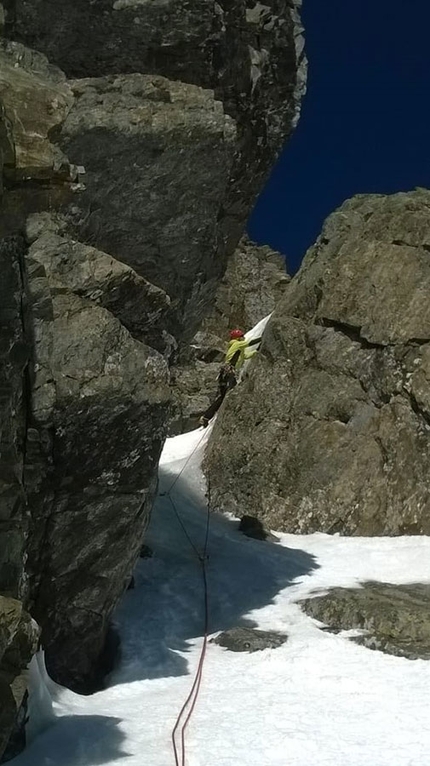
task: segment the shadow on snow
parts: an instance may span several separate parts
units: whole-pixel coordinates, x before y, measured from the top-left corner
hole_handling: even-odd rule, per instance
[[[31,762],[35,766],[53,766],[58,763],[62,766],[81,766],[89,763],[93,766],[101,764],[110,763],[128,756],[121,746],[125,738],[119,728],[121,719],[113,717],[98,715],[73,715],[59,717],[53,726],[48,729],[39,737],[19,756],[12,760],[13,766],[27,765]],[[55,753],[55,762],[51,757]]]
[[[122,657],[120,667],[110,676],[109,686],[133,681],[184,675],[188,672],[186,657],[181,655],[190,650],[190,640],[202,636],[204,615],[201,564],[185,536],[168,497],[158,497],[146,541],[154,553],[153,557],[139,562],[135,571],[135,589],[127,592],[115,614],[115,621],[120,632]],[[241,625],[254,625],[246,616],[251,611],[270,604],[278,592],[318,567],[315,557],[299,549],[288,548],[268,542],[261,542],[245,537],[237,530],[238,524],[219,514],[211,514],[207,566],[209,598],[209,629],[210,633]],[[206,509],[191,497],[185,483],[178,482],[172,495],[176,507],[191,539],[198,550],[203,550],[206,528]]]

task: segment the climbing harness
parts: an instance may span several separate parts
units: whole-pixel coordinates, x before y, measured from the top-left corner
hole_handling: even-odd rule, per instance
[[[209,501],[207,505],[207,512],[205,538],[202,552],[200,552],[192,540],[180,515],[171,493],[175,485],[180,478],[203,439],[204,433],[188,457],[184,465],[169,488],[167,492],[160,493],[160,497],[167,497],[186,538],[197,557],[201,566],[204,597],[204,633],[202,647],[195,677],[190,691],[178,715],[171,735],[173,751],[175,760],[175,766],[185,766],[186,758],[185,733],[196,704],[200,689],[209,633],[209,608],[208,587],[206,566],[209,535],[210,517]],[[180,730],[180,747],[179,749],[176,739],[179,728]]]

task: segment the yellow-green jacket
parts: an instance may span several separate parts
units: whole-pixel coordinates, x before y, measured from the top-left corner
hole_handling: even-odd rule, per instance
[[[225,363],[233,366],[235,370],[239,370],[247,359],[251,358],[257,351],[257,349],[249,349],[249,346],[257,345],[261,342],[261,338],[257,338],[250,340],[240,340],[236,339],[230,341],[226,352]]]

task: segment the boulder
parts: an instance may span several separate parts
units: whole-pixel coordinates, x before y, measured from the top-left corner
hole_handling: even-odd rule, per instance
[[[20,717],[20,711],[25,702],[27,690],[27,668],[33,654],[37,648],[39,633],[37,625],[24,610],[21,602],[17,600],[0,596],[0,759],[2,763],[18,754],[25,744],[25,738],[23,722]]]
[[[238,652],[252,652],[278,648],[288,640],[288,636],[274,631],[264,631],[246,627],[238,627],[223,632],[210,641],[231,651]]]
[[[362,630],[364,634],[353,639],[367,647],[410,659],[430,659],[430,584],[420,584],[397,585],[376,582],[366,582],[359,588],[333,588],[326,594],[303,600],[299,602],[305,612],[326,625],[328,630],[335,632],[354,629]]]
[[[365,535],[429,534],[430,530],[430,493],[427,479],[430,467],[430,428],[428,384],[430,377],[430,293],[429,220],[430,191],[420,190],[391,196],[363,195],[347,202],[329,218],[318,241],[306,256],[299,274],[291,281],[265,332],[261,351],[251,363],[244,383],[231,393],[215,425],[205,460],[213,506],[239,515],[245,511],[273,529],[304,533],[318,531]]]
[[[279,538],[272,534],[269,530],[265,529],[260,519],[246,514],[241,517],[238,528],[245,536],[262,541],[268,540],[274,542],[279,542]]]
[[[27,439],[26,483],[32,515],[26,570],[30,585],[32,613],[40,623],[48,670],[56,680],[80,692],[89,692],[100,686],[101,662],[105,671],[103,652],[111,613],[128,582],[141,547],[156,487],[158,460],[164,440],[169,398],[167,365],[159,353],[134,339],[115,317],[105,309],[59,285],[55,268],[53,274],[27,253],[26,268],[30,301],[29,321],[34,351],[32,402]]]

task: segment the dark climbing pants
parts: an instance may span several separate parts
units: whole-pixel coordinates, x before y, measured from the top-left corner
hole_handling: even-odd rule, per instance
[[[202,416],[209,421],[212,419],[219,409],[228,391],[235,387],[237,383],[236,376],[234,370],[230,368],[222,368],[219,374],[218,380],[219,390],[219,395]]]

